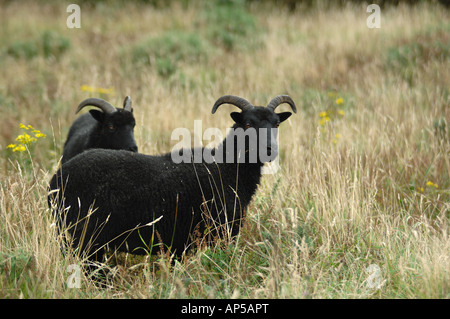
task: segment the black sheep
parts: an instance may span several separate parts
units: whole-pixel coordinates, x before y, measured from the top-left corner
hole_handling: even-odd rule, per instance
[[[67,229],[71,236],[72,246],[87,254],[91,260],[99,260],[106,247],[138,254],[156,253],[160,249],[159,245],[179,256],[192,245],[194,240],[213,239],[218,236],[235,236],[238,232],[247,207],[259,184],[263,162],[259,157],[255,162],[249,161],[248,155],[255,146],[245,133],[245,150],[227,148],[227,139],[240,140],[243,136],[233,133],[239,130],[246,133],[252,128],[265,128],[275,132],[279,124],[288,118],[292,112],[274,113],[275,108],[281,103],[289,103],[295,113],[295,104],[289,96],[277,96],[265,107],[255,107],[243,98],[226,95],[217,100],[213,108],[213,114],[222,103],[232,104],[240,108],[243,112],[232,112],[231,117],[236,122],[227,137],[213,153],[214,163],[174,163],[171,153],[160,156],[151,156],[135,153],[97,149],[82,153],[63,165],[51,180],[48,200],[57,220],[58,229]],[[257,138],[267,139],[267,153],[276,155],[276,141],[273,134],[267,134],[267,138],[256,132]],[[232,161],[225,160],[231,151],[235,154]],[[245,162],[238,155],[245,154]]]
[[[62,162],[63,164],[78,154],[88,149],[95,148],[116,149],[128,150],[134,152],[138,150],[134,137],[133,128],[134,130],[135,122],[131,105],[131,99],[128,95],[124,101],[123,109],[116,108],[106,101],[98,98],[89,98],[80,103],[76,111],[77,114],[83,108],[90,105],[98,107],[102,110],[90,110],[89,113],[84,114],[75,120],[70,129],[64,147]]]

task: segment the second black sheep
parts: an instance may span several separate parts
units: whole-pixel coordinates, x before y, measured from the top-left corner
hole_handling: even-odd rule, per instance
[[[102,99],[96,98],[89,98],[81,102],[76,111],[77,113],[86,106],[95,106],[101,110],[91,110],[87,113],[82,115],[75,120],[70,129],[64,147],[62,164],[66,162],[78,154],[88,149],[97,148],[123,150],[137,152],[138,150],[134,136],[135,119],[133,113],[131,98],[127,96],[124,101],[122,109],[116,108],[108,102]]]

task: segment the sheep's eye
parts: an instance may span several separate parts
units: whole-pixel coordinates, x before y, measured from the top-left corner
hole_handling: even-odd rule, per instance
[[[251,126],[248,122],[246,125],[246,129],[250,128]]]
[[[277,123],[276,126],[276,128],[278,128],[280,124],[281,123]]]
[[[115,130],[115,126],[113,124],[109,124],[108,127],[108,128],[110,131],[114,131]]]

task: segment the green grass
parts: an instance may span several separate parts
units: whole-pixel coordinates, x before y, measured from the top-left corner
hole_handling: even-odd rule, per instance
[[[243,1],[201,2],[151,6],[144,1],[123,5],[113,1],[82,4],[82,28],[67,29],[65,5],[58,2],[39,3],[25,2],[4,4],[0,13],[0,69],[0,215],[0,298],[404,298],[449,298],[450,136],[448,124],[450,119],[448,13],[435,3],[383,8],[381,29],[366,28],[366,12],[358,5],[289,12],[286,8]],[[80,101],[91,96],[102,97],[119,106],[126,95],[132,96],[137,125],[134,133],[141,153],[152,154],[168,153],[176,143],[169,138],[176,127],[193,128],[193,121],[202,119],[202,127],[230,128],[230,107],[211,115],[213,101],[225,94],[236,94],[262,106],[277,94],[290,94],[300,111],[280,127],[280,172],[264,176],[250,206],[240,235],[232,241],[223,240],[210,247],[200,245],[176,262],[166,254],[158,256],[111,255],[105,266],[109,274],[108,288],[101,288],[82,273],[81,289],[68,288],[69,266],[84,261],[79,256],[61,253],[61,242],[47,204],[47,184],[57,168],[68,129],[75,118],[74,110]],[[47,135],[30,144],[25,152],[14,152],[9,147],[23,131],[18,124],[31,125]],[[381,288],[371,287],[370,264],[379,266]],[[108,93],[95,93],[95,88],[114,88]],[[84,86],[93,87],[94,93],[80,89]]]
[[[51,58],[49,57],[57,58],[70,48],[70,41],[69,39],[49,30],[45,30],[38,38],[26,41],[16,41],[7,46],[5,50],[6,55],[13,57],[17,59],[22,59],[29,60],[38,56],[41,56],[45,58]]]

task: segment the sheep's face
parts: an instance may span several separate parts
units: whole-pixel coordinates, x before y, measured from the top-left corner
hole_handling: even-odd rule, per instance
[[[136,153],[138,150],[134,136],[135,119],[132,112],[122,109],[117,109],[117,111],[110,114],[106,114],[97,110],[90,110],[91,115],[99,122],[100,127],[99,148],[116,149],[128,150]]]
[[[278,153],[278,147],[277,140],[279,124],[284,121],[293,114],[289,112],[275,113],[275,109],[281,104],[288,103],[295,114],[297,111],[294,101],[287,95],[278,95],[271,100],[266,107],[254,106],[246,99],[232,95],[224,95],[215,102],[212,111],[212,115],[216,112],[219,106],[223,104],[231,104],[236,106],[242,110],[242,112],[233,112],[230,114],[235,123],[229,136],[227,136],[227,142],[234,141],[234,149],[240,154],[247,154],[244,157],[246,163],[262,163],[269,162],[275,159]],[[226,148],[230,148],[227,144]]]
[[[245,144],[241,143],[241,147],[245,147],[245,153],[248,155],[246,160],[252,161],[252,155],[254,160],[262,163],[274,160],[278,154],[278,145],[277,141],[278,131],[278,126],[293,114],[290,112],[275,113],[272,109],[265,107],[258,106],[241,112],[232,112],[230,115],[235,122],[233,128],[238,141],[245,141]]]

